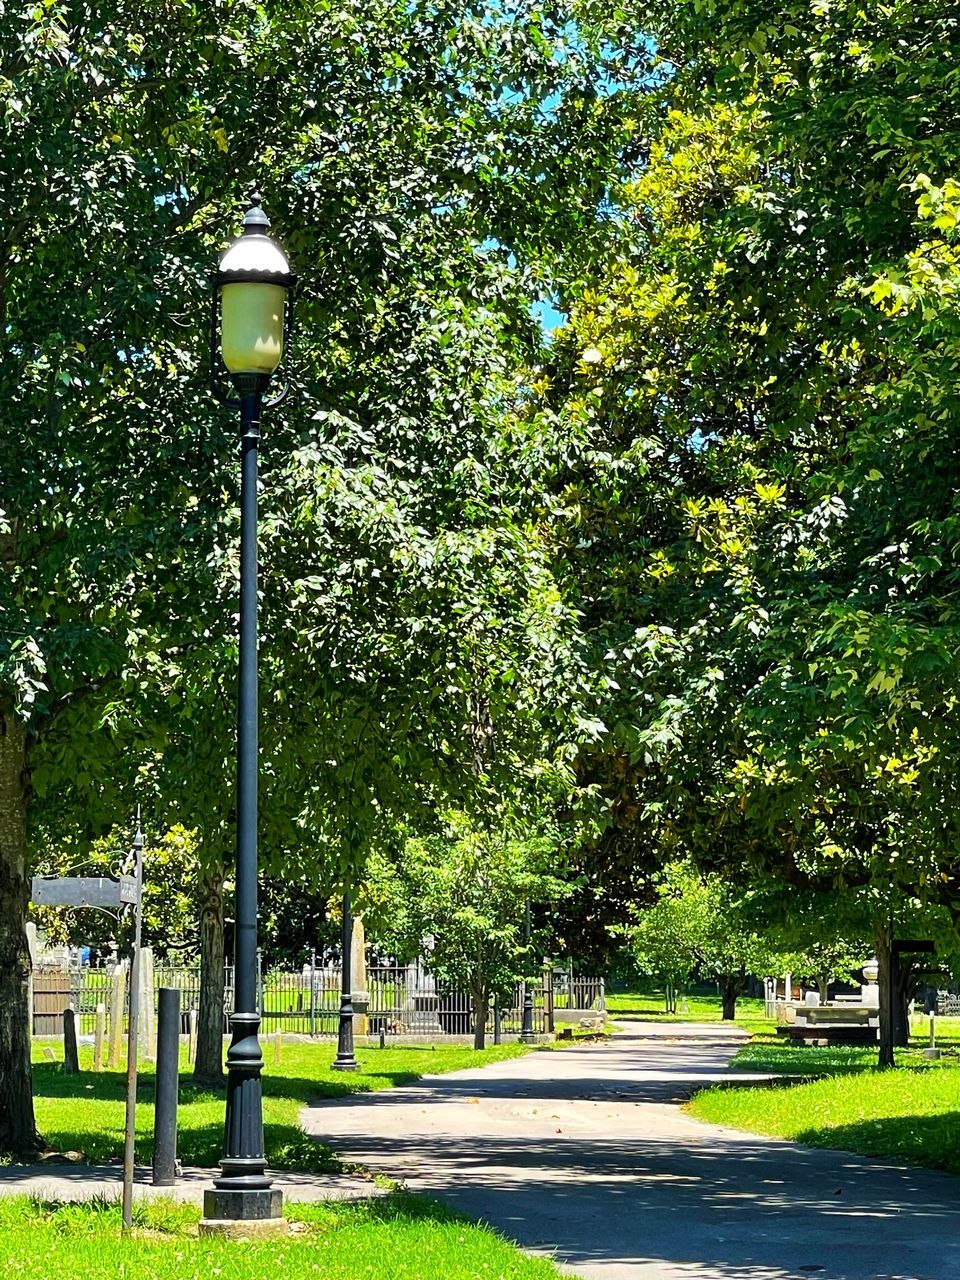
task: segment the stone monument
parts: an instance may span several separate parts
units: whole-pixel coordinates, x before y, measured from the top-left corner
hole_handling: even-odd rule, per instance
[[[350,978],[352,1003],[354,1014],[354,1034],[367,1035],[369,1024],[368,1020],[369,994],[367,987],[367,976],[365,946],[365,932],[362,917],[358,915],[353,917],[352,928],[351,959],[351,973]]]

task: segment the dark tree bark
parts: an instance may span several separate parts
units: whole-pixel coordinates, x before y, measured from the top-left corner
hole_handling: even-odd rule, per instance
[[[224,868],[219,863],[205,871],[201,879],[200,942],[200,991],[197,1026],[197,1047],[194,1074],[195,1083],[209,1087],[221,1087],[224,1083],[223,1057],[225,970],[224,917],[223,898]]]
[[[32,1093],[31,1044],[28,1023],[28,988],[30,960],[25,928],[29,898],[29,882],[27,874],[26,817],[28,780],[25,731],[13,714],[0,714],[0,1152],[18,1155],[34,1154],[43,1146],[36,1130]]]
[[[894,984],[893,1017],[893,1042],[896,1047],[908,1047],[910,1038],[909,1003],[914,998],[917,982],[917,967],[911,959],[898,957],[893,966]]]
[[[722,1000],[722,1021],[734,1021],[736,1016],[736,1003],[746,984],[746,974],[740,974],[724,975],[721,980]]]
[[[482,1051],[485,1047],[485,1036],[488,1017],[489,993],[485,988],[473,988],[472,995],[474,1026],[474,1048]]]
[[[895,1004],[891,999],[891,946],[892,936],[888,923],[884,921],[877,925],[875,932],[876,952],[878,963],[878,977],[880,1008],[880,1038],[878,1060],[878,1067],[884,1069],[895,1066],[892,1010]]]

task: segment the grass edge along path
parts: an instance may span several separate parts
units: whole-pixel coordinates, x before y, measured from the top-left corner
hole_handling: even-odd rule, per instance
[[[130,1280],[202,1280],[214,1275],[225,1280],[262,1280],[265,1275],[321,1277],[325,1280],[477,1280],[558,1280],[559,1272],[550,1260],[526,1255],[492,1229],[470,1223],[429,1199],[396,1193],[372,1201],[289,1206],[292,1234],[279,1240],[228,1241],[196,1235],[200,1209],[167,1201],[137,1202],[134,1231],[127,1238],[121,1234],[119,1206],[100,1202],[52,1206],[24,1196],[0,1200],[0,1272],[6,1280],[80,1280],[111,1275]]]
[[[900,1065],[884,1072],[875,1068],[875,1049],[792,1047],[768,1031],[757,1035],[735,1057],[731,1068],[806,1076],[806,1081],[775,1088],[751,1086],[714,1088],[699,1092],[684,1108],[699,1120],[821,1148],[829,1148],[960,1174],[960,1060],[957,1056],[957,1027],[944,1025],[945,1056],[938,1062],[925,1061],[918,1052],[922,1037],[916,1036],[912,1050],[898,1050]]]
[[[340,1162],[330,1149],[304,1133],[298,1121],[302,1107],[319,1098],[332,1098],[412,1084],[425,1077],[515,1058],[532,1050],[515,1042],[477,1051],[462,1045],[395,1046],[386,1049],[358,1048],[359,1072],[342,1074],[329,1069],[336,1049],[326,1042],[284,1042],[280,1063],[267,1051],[263,1080],[265,1145],[270,1168],[323,1174],[341,1170]],[[49,1061],[48,1051],[55,1042],[34,1045],[34,1093],[38,1127],[49,1147],[90,1163],[110,1163],[122,1159],[126,1079],[123,1071],[92,1072],[92,1048],[80,1046],[80,1074],[65,1074],[60,1063]],[[184,1049],[181,1059],[180,1105],[178,1115],[178,1157],[184,1165],[215,1167],[222,1153],[225,1092],[194,1087]],[[152,1158],[154,1067],[142,1062],[139,1076],[135,1155],[138,1163],[149,1164]]]

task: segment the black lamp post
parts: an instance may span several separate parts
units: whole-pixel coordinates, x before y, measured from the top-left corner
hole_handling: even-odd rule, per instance
[[[524,976],[523,985],[523,1004],[522,1027],[520,1035],[521,1043],[536,1043],[537,1038],[534,1030],[533,1021],[534,1008],[532,987],[528,976]],[[531,921],[530,902],[527,898],[525,905],[525,922],[524,935],[527,952],[527,970],[529,971],[530,964],[529,951],[531,939]]]
[[[354,1033],[354,1016],[352,988],[352,943],[353,923],[351,898],[349,893],[345,893],[342,902],[342,966],[341,999],[338,1027],[338,1042],[337,1055],[330,1068],[340,1071],[355,1071],[360,1068],[355,1056]]]
[[[271,398],[265,398],[289,334],[294,278],[283,251],[268,237],[269,223],[254,192],[240,235],[222,257],[215,275],[211,321],[211,374],[214,393],[221,402],[239,410],[241,433],[241,513],[235,960],[235,1008],[230,1018],[231,1042],[225,1059],[228,1073],[224,1153],[213,1189],[205,1191],[202,1233],[241,1236],[283,1229],[282,1194],[267,1177],[262,1118],[262,1054],[258,1036],[261,1020],[257,997],[258,680],[257,675],[257,453],[262,409],[277,406],[286,397],[287,385]],[[225,378],[228,374],[236,394],[231,395]]]

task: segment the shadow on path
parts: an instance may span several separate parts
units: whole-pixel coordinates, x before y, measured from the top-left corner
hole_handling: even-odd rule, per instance
[[[581,1275],[611,1280],[792,1280],[812,1276],[833,1280],[960,1280],[960,1182],[931,1171],[877,1164],[842,1152],[812,1149],[698,1123],[680,1111],[675,1102],[724,1075],[726,1061],[740,1041],[671,1027],[654,1036],[624,1034],[599,1047],[533,1055],[486,1068],[421,1081],[413,1087],[310,1107],[304,1123],[343,1155],[395,1176],[496,1227],[526,1246],[555,1253]]]

